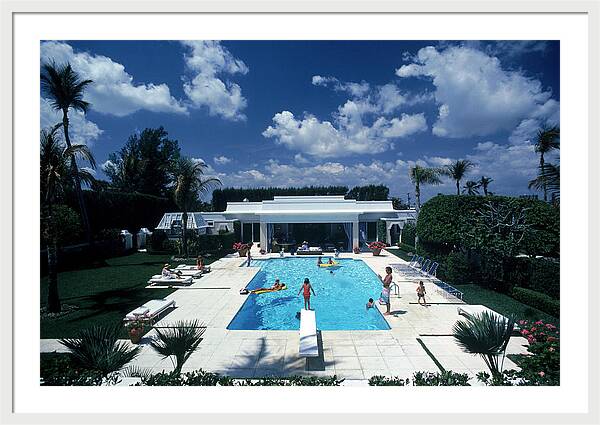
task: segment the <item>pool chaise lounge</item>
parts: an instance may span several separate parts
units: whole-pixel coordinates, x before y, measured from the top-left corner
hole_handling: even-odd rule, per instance
[[[164,284],[168,285],[181,284],[191,284],[193,281],[192,277],[176,278],[166,278],[161,275],[154,275],[149,279],[148,284]]]
[[[180,264],[182,265],[178,265],[175,269],[177,271],[195,271],[200,272],[197,267],[196,265],[192,265]],[[202,272],[210,272],[210,266],[204,266]]]
[[[203,272],[201,270],[187,269],[180,269],[176,271],[182,275],[180,276],[187,277],[198,278],[202,276]]]
[[[307,250],[298,249],[296,252],[297,255],[322,255],[323,253],[322,249],[319,247],[309,247],[309,249]]]
[[[161,313],[165,311],[171,307],[175,308],[175,301],[166,299],[155,299],[147,302],[143,305],[133,310],[125,316],[124,321],[131,321],[139,319],[149,320],[153,320],[158,317]]]
[[[299,356],[302,357],[319,357],[318,342],[316,324],[316,316],[314,311],[301,309],[300,325]]]

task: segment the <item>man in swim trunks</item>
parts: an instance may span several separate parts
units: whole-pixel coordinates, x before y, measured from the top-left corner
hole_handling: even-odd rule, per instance
[[[284,285],[280,283],[280,279],[276,279],[273,285],[269,288],[264,287],[262,288],[255,289],[251,291],[250,292],[254,293],[258,291],[274,291],[282,289]]]
[[[390,310],[391,306],[390,301],[390,287],[392,280],[392,270],[389,266],[385,268],[386,272],[386,275],[383,279],[379,274],[378,276],[382,282],[383,287],[380,298],[380,302],[386,305],[386,311],[383,315],[389,315],[391,314]]]
[[[298,292],[298,296],[302,291],[303,293],[305,308],[304,306],[305,310],[311,310],[310,305],[310,295],[311,291],[314,296],[316,296],[316,294],[313,289],[308,278],[305,278],[302,286]]]

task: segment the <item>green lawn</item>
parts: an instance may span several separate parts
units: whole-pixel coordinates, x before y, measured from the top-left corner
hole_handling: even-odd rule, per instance
[[[397,249],[390,249],[387,251],[402,259],[410,262],[412,259],[412,254],[408,256],[408,251],[406,251],[402,246]],[[410,252],[414,252],[414,249],[413,251]]]
[[[463,300],[470,304],[481,304],[504,315],[514,314],[517,320],[540,320],[559,325],[559,319],[554,317],[534,308],[520,302],[507,295],[490,290],[484,288],[474,284],[468,284],[464,285],[452,285],[464,293]]]
[[[71,337],[75,336],[78,330],[98,324],[120,323],[124,316],[130,311],[151,299],[162,298],[173,292],[173,289],[146,289],[148,279],[154,274],[160,274],[163,264],[169,261],[169,255],[152,255],[145,253],[137,253],[127,256],[114,258],[106,261],[106,266],[96,268],[63,272],[59,274],[59,293],[62,304],[78,308],[63,316],[55,318],[42,318],[41,323],[41,338],[52,338]],[[41,306],[45,305],[47,300],[47,277],[43,277],[40,282],[41,296]],[[210,263],[212,259],[205,262]],[[172,263],[174,267],[178,264]]]

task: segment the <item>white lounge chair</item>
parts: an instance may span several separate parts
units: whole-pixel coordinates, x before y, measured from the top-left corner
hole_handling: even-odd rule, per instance
[[[166,310],[171,307],[175,307],[175,301],[166,299],[155,299],[147,302],[143,305],[133,310],[125,316],[125,321],[130,321],[142,319],[151,321],[157,318],[160,314]]]
[[[174,269],[177,271],[199,271],[196,265],[189,265],[181,264]],[[205,272],[210,272],[210,266],[206,266],[205,264],[202,271]]]
[[[203,273],[201,270],[196,270],[180,269],[182,270],[178,270],[177,273],[184,277],[188,277],[197,278],[201,277]]]
[[[316,321],[315,311],[302,309],[300,317],[300,326],[299,357],[318,357],[319,355]]]
[[[148,283],[153,284],[177,285],[186,284],[192,284],[192,277],[176,278],[166,278],[161,275],[154,275],[149,279]]]

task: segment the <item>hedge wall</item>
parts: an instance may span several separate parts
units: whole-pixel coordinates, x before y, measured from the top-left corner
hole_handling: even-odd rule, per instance
[[[401,237],[402,243],[414,247],[415,244],[416,228],[415,224],[411,223],[406,223],[402,230]]]
[[[96,191],[84,190],[83,192],[92,231],[95,235],[103,229],[115,228],[120,229],[126,229],[135,234],[142,227],[146,227],[152,230],[159,222],[164,213],[179,210],[171,199],[136,193],[129,193],[110,191]],[[68,194],[65,202],[79,212],[78,204],[74,194]]]
[[[511,295],[517,300],[532,307],[536,308],[555,317],[560,317],[560,302],[545,294],[532,290],[518,287],[514,287]]]
[[[536,200],[512,198],[500,196],[473,196],[439,195],[425,202],[419,213],[416,231],[420,242],[428,252],[437,252],[447,254],[456,247],[470,249],[469,242],[464,236],[471,230],[474,214],[488,202],[499,203],[515,202],[526,209],[526,222],[532,226],[528,236],[521,244],[521,251],[529,255],[558,256],[560,241],[560,223],[559,210],[544,202]]]

